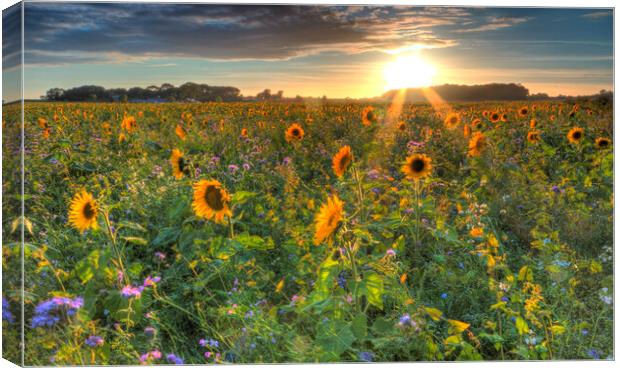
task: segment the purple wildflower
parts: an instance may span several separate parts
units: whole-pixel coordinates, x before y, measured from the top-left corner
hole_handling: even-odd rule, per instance
[[[370,179],[374,180],[379,178],[380,174],[378,170],[374,169],[373,169],[369,171],[368,171],[367,175],[369,179]]]
[[[121,295],[126,298],[137,297],[135,298],[140,298],[141,296],[142,291],[144,290],[144,286],[140,286],[138,287],[131,285],[126,285],[121,291]]]
[[[14,322],[14,317],[10,311],[10,307],[9,303],[5,297],[3,295],[2,300],[2,319],[5,320],[10,323]]]
[[[399,325],[403,325],[410,324],[411,322],[411,318],[409,314],[407,313],[400,317],[399,321]]]
[[[180,365],[184,364],[184,362],[182,358],[178,357],[174,354],[168,354],[167,356],[167,360],[172,363],[176,365]]]
[[[360,352],[359,354],[359,358],[361,361],[368,362],[372,362],[374,357],[374,354],[371,352]]]
[[[77,297],[73,299],[66,297],[54,297],[40,303],[35,308],[35,313],[32,319],[32,328],[41,327],[50,327],[57,323],[61,320],[62,312],[64,310],[67,316],[73,316],[83,304],[83,298]]]
[[[155,277],[147,276],[148,277],[144,280],[143,285],[144,287],[153,286],[161,280],[162,279],[158,276]]]
[[[91,347],[95,347],[100,346],[104,344],[104,340],[102,337],[95,335],[91,335],[93,336],[90,336],[86,339],[85,344]]]
[[[231,164],[229,166],[228,164],[228,169],[231,174],[232,174],[236,173],[239,169],[239,167],[237,165]]]

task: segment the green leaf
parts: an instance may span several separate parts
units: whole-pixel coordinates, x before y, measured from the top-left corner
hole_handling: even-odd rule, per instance
[[[380,309],[383,309],[383,302],[382,298],[384,291],[384,283],[382,278],[378,274],[374,273],[367,273],[364,278],[362,291],[365,291],[365,295],[366,295],[370,304],[375,306]]]
[[[432,320],[437,321],[441,318],[442,314],[443,313],[439,310],[435,308],[427,307],[425,307],[425,311],[428,313]]]
[[[274,242],[270,237],[264,238],[258,236],[252,235],[246,233],[242,233],[244,234],[240,234],[234,238],[234,241],[241,245],[245,249],[250,249],[263,250],[274,249]]]
[[[383,335],[389,332],[394,330],[394,324],[387,320],[382,317],[378,317],[373,324],[372,327],[373,332],[378,335]]]
[[[122,239],[130,243],[140,245],[147,245],[147,243],[148,243],[146,239],[139,237],[128,236],[126,237],[122,237]]]
[[[95,275],[95,271],[99,268],[99,264],[100,250],[94,250],[85,258],[78,262],[74,270],[74,272],[79,278],[82,284],[86,284]]]
[[[235,204],[241,204],[245,203],[248,199],[255,197],[257,193],[246,191],[238,191],[231,196],[231,202]]]
[[[352,331],[356,338],[359,340],[363,339],[367,334],[367,318],[365,314],[360,314],[353,319],[352,324]]]
[[[529,332],[529,326],[528,326],[526,321],[521,317],[517,317],[516,320],[516,324],[517,332],[521,335],[525,334]]]
[[[341,354],[351,347],[352,343],[355,341],[355,337],[349,325],[341,321],[335,321],[331,323],[327,322],[320,322],[317,328],[317,337],[316,342],[326,354],[327,360],[337,360]]]
[[[144,227],[139,224],[132,222],[127,221],[123,221],[118,224],[118,228],[119,230],[124,227],[143,232],[145,232],[147,231]]]
[[[533,273],[530,267],[528,266],[523,266],[519,271],[518,276],[518,280],[521,281],[532,281],[533,279]]]
[[[313,293],[313,301],[321,301],[329,297],[330,290],[333,285],[335,275],[338,270],[338,261],[332,260],[331,254],[321,265],[319,269],[318,276]]]
[[[169,245],[177,241],[177,239],[180,233],[179,229],[170,227],[166,227],[161,229],[155,239],[150,243],[156,247]]]

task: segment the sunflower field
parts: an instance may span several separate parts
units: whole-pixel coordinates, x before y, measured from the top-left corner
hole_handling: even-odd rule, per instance
[[[320,103],[243,102],[235,103],[25,103],[23,181],[20,166],[21,106],[5,106],[3,117],[3,288],[2,311],[4,357],[20,363],[22,301],[26,365],[182,364],[369,361],[613,359],[613,120],[611,106],[590,100],[576,104],[559,101],[451,104],[371,104],[324,101]]]

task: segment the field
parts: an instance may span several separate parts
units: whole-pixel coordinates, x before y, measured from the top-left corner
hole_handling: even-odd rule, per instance
[[[80,103],[28,103],[25,108],[24,255],[26,365],[187,364],[273,362],[596,359],[613,359],[613,162],[611,105],[597,102],[520,102],[438,105],[325,103],[168,103],[164,104]],[[20,232],[19,105],[6,106],[3,118],[3,321],[4,357],[20,362]]]

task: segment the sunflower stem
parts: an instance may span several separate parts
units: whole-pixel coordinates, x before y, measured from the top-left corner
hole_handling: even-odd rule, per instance
[[[415,192],[416,218],[416,222],[415,241],[416,247],[418,246],[419,242],[420,213],[419,198],[419,180],[416,179],[415,182],[414,188],[415,188],[414,192]]]
[[[230,216],[228,216],[228,220],[230,233],[230,239],[233,239],[235,237],[233,224]]]
[[[126,272],[124,266],[121,255],[116,246],[116,236],[112,229],[111,224],[109,218],[109,212],[105,209],[103,212],[107,230],[108,230],[108,234],[111,241],[113,250],[116,256],[120,267],[123,274],[123,278],[127,284],[129,284],[129,280]]]
[[[361,182],[358,171],[357,167],[354,167],[353,170],[356,182],[358,198],[359,206],[362,220],[365,220],[365,216],[363,192],[362,189]]]

